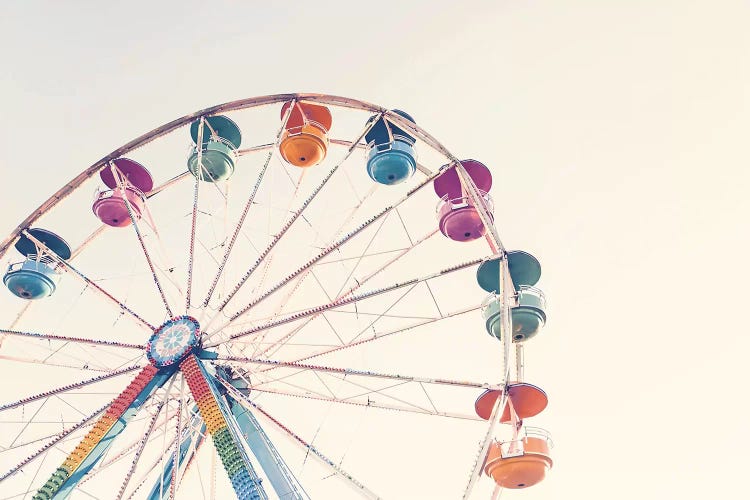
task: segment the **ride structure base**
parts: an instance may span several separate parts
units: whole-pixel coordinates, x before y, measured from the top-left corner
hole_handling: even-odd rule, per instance
[[[61,500],[67,498],[80,481],[95,465],[110,447],[114,440],[125,428],[128,423],[154,391],[163,385],[174,371],[162,371],[148,364],[113,402],[62,464],[32,498],[34,500]]]
[[[267,498],[258,478],[244,450],[241,445],[235,429],[229,423],[231,413],[226,410],[220,399],[219,392],[200,361],[192,352],[180,364],[180,368],[187,382],[208,431],[212,435],[213,442],[237,496],[239,500],[262,500]]]

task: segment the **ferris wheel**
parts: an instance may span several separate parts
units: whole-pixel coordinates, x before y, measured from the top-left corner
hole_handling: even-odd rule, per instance
[[[478,160],[460,160],[416,123],[412,115],[348,98],[317,94],[279,94],[225,103],[176,119],[120,147],[79,174],[47,200],[0,243],[0,256],[8,261],[0,299],[0,374],[9,382],[0,405],[0,490],[3,498],[226,498],[232,491],[239,499],[351,498],[353,491],[366,498],[467,497],[486,489],[493,498],[503,489],[522,489],[541,482],[552,465],[549,434],[525,423],[548,406],[545,391],[524,379],[524,346],[546,323],[544,294],[535,287],[541,275],[540,263],[526,251],[506,250],[493,223],[505,214],[493,207],[491,170]]]

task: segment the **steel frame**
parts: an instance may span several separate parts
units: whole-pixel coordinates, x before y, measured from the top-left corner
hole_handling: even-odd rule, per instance
[[[464,190],[477,208],[481,219],[487,229],[488,234],[487,239],[491,249],[501,259],[500,274],[500,290],[499,299],[504,312],[503,339],[507,340],[510,329],[508,309],[514,304],[513,286],[507,266],[507,255],[489,214],[473,182],[461,164],[446,148],[420,127],[406,120],[402,117],[384,108],[362,101],[342,97],[318,94],[278,94],[234,101],[209,108],[184,116],[155,129],[133,140],[97,161],[67,183],[20,223],[0,244],[0,259],[22,233],[43,248],[47,248],[26,230],[52,209],[63,199],[78,188],[87,180],[104,168],[110,167],[117,170],[112,161],[150,142],[198,119],[203,123],[203,118],[215,114],[290,101],[316,103],[362,110],[378,114],[407,132],[450,160],[450,165],[456,168]],[[266,474],[275,475],[280,489],[284,489],[295,498],[306,498],[304,491],[294,477],[285,466],[250,410],[256,412],[285,431],[289,436],[332,468],[336,474],[343,477],[353,485],[357,491],[367,497],[378,498],[373,492],[338,467],[310,444],[294,433],[248,398],[222,379],[213,379],[203,362],[196,357],[195,361],[203,378],[210,390],[213,401],[227,422],[231,440],[238,449],[246,469],[253,480],[257,480],[249,457],[244,450],[244,446],[249,445],[260,461],[269,463]],[[174,371],[160,370],[149,384],[148,388],[143,390],[131,405],[123,411],[124,418],[104,434],[103,442],[93,448],[83,460],[82,464],[66,479],[54,498],[65,498],[71,490],[97,462],[108,448],[112,441],[124,428],[128,421],[154,392],[169,380],[174,381]],[[161,474],[161,479],[157,485],[159,496],[154,496],[154,489],[148,498],[161,498],[164,492],[163,484],[168,482],[169,496],[175,495],[180,475],[188,465],[181,468],[182,464],[189,463],[205,437],[205,422],[200,430],[195,431],[195,423],[193,418],[184,428],[182,418],[182,410],[178,408],[177,421],[177,436],[174,443],[174,460],[168,462]],[[309,318],[308,322],[321,314],[325,310],[338,307],[407,286],[426,281],[443,273],[441,272],[359,295],[354,295],[354,291],[364,283],[358,283],[357,286],[346,291],[340,290],[336,297],[331,303],[313,308],[280,320],[272,319],[266,324],[254,327],[247,331],[231,335],[228,340],[232,340],[302,318]],[[334,243],[311,261],[302,269],[274,286],[231,316],[230,323],[266,298],[303,273],[307,273],[312,266],[374,222],[389,213],[419,189],[429,183],[440,172],[434,172],[424,165],[418,164],[418,170],[426,176],[425,180],[394,205],[386,209],[367,221],[354,232]],[[398,332],[398,331],[376,335],[371,338],[357,339],[348,345],[340,346],[291,362],[279,363],[263,359],[253,359],[234,356],[214,357],[218,361],[238,362],[337,372],[343,371],[329,367],[298,364],[304,360],[344,348],[351,347]],[[42,339],[96,345],[105,345],[113,347],[142,350],[144,346],[119,342],[111,342],[54,335],[24,332],[9,330],[0,330],[0,334]],[[227,260],[258,187],[281,133],[279,130],[275,143],[242,149],[239,154],[245,154],[272,149],[255,187],[251,193],[245,210],[223,258],[223,262],[216,276],[217,281]],[[104,297],[115,303],[122,311],[126,312],[142,326],[153,329],[152,325],[146,321],[68,262],[55,258],[59,265],[63,266]],[[468,497],[481,470],[482,457],[485,455],[490,436],[500,414],[499,409],[505,406],[505,391],[503,397],[498,399],[493,410],[487,435],[480,448],[470,480],[463,498]],[[168,313],[171,315],[171,310],[161,286],[129,204],[126,199],[127,206],[135,231],[151,270],[154,280]],[[39,456],[48,448],[95,418],[103,410],[99,410],[56,438],[51,443],[7,474],[0,478],[0,482],[8,477]],[[509,342],[503,341],[503,372],[500,384],[463,384],[467,387],[483,387],[502,388],[508,383],[510,367]],[[157,410],[142,443],[138,448],[133,466],[126,478],[120,492],[120,498],[124,493],[141,453],[156,422]],[[331,139],[332,143],[347,147],[347,157],[354,149],[365,147],[361,142],[366,130],[354,141]],[[150,197],[162,192],[177,182],[189,176],[188,172],[176,176],[147,194]],[[79,383],[76,387],[97,382],[136,369],[131,367],[126,369],[109,372],[99,377]],[[444,383],[450,385],[462,385],[452,381],[415,377],[411,377],[410,381],[421,383]],[[98,229],[74,252],[74,256],[79,254],[88,244],[104,232],[104,225]],[[516,351],[518,377],[523,375],[523,350],[517,346]],[[419,322],[402,330],[409,330],[418,326],[466,312],[461,311],[456,313],[445,315],[441,314],[440,318]],[[260,439],[253,445],[240,435],[249,431],[255,432]],[[342,372],[387,378],[409,378],[402,376],[390,376],[386,374],[359,373],[354,370]],[[434,231],[397,255],[391,262],[406,254],[412,248],[436,232]],[[189,273],[186,297],[186,308],[190,310],[191,284],[191,277]],[[203,304],[204,309],[207,306],[216,285],[214,282]],[[453,271],[477,264],[484,258],[450,269]],[[458,415],[438,412],[437,408],[434,414],[449,417],[464,418]],[[193,242],[191,237],[190,260],[189,268],[192,273]],[[1,406],[0,410],[12,408],[25,403],[17,402],[11,405]],[[260,499],[266,496],[258,482],[257,493]],[[45,393],[31,398],[31,400],[42,399],[50,395]],[[223,342],[207,343],[206,347],[218,347]],[[123,179],[115,172],[115,177],[122,189]],[[194,207],[192,229],[195,234],[195,207]],[[388,267],[389,263],[377,270],[373,275]],[[14,321],[14,326],[24,312],[23,310]],[[180,405],[185,405],[184,395],[179,401]],[[329,175],[326,180],[346,158],[346,156]],[[268,366],[264,370],[272,370],[276,366]],[[222,305],[222,309],[229,302],[228,298]],[[166,400],[172,385],[165,393]],[[194,401],[198,400],[197,394],[193,393]],[[71,388],[60,388],[60,393]],[[314,192],[313,196],[322,189],[322,186]],[[223,397],[220,389],[228,393]],[[283,121],[289,118],[288,112]],[[196,187],[196,205],[198,192]],[[262,461],[259,455],[265,456]],[[389,409],[401,409],[393,407]],[[233,426],[239,425],[239,429]]]

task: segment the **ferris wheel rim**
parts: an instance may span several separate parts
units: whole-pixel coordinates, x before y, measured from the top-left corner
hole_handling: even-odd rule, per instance
[[[293,99],[315,102],[376,113],[386,116],[405,129],[415,133],[419,138],[452,161],[454,157],[438,142],[416,125],[405,120],[399,115],[381,107],[358,100],[322,94],[277,94],[235,101],[204,109],[177,119],[147,133],[117,149],[88,168],[64,186],[26,219],[9,238],[0,245],[0,258],[3,255],[14,239],[38,219],[53,209],[57,203],[69,194],[77,190],[85,181],[112,163],[112,161],[161,137],[167,135],[201,117],[223,112],[234,111],[278,103]],[[155,394],[148,397],[149,401],[159,398]],[[348,143],[353,148],[356,143]],[[169,395],[168,389],[164,397]],[[158,411],[153,417],[158,417]]]
[[[98,160],[65,184],[27,216],[4,240],[0,241],[0,260],[4,257],[8,250],[20,236],[22,231],[29,228],[61,201],[78,189],[83,183],[106,167],[110,162],[123,156],[204,116],[211,116],[218,113],[236,111],[269,105],[294,100],[326,104],[333,106],[354,109],[376,113],[381,113],[398,126],[413,133],[428,145],[445,156],[452,162],[459,160],[439,141],[417,124],[406,119],[399,114],[381,106],[365,101],[331,94],[313,93],[281,93],[247,98],[227,102],[199,110],[175,119],[137,137]]]

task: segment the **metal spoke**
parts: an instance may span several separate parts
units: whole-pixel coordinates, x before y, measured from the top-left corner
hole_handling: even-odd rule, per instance
[[[156,458],[156,459],[141,477],[136,486],[133,490],[128,497],[128,500],[132,499],[133,497],[143,485],[147,480],[150,475],[154,470],[160,464],[161,456]]]
[[[351,304],[359,301],[409,286],[413,286],[419,283],[476,265],[487,259],[485,258],[480,258],[461,264],[424,276],[412,279],[360,294],[356,295],[351,295],[343,299],[335,301],[315,307],[306,310],[278,320],[269,322],[252,328],[248,330],[240,332],[230,335],[229,339],[232,340],[257,333],[268,329],[305,318],[321,312]],[[223,342],[206,343],[204,347],[215,347]]]
[[[384,226],[388,219],[389,211],[382,219],[379,226],[375,230],[366,245],[358,259],[357,259],[335,295],[339,297],[356,271],[365,255],[370,248]]]
[[[164,470],[164,459],[169,448],[167,446],[167,420],[165,420],[163,424],[163,435],[162,452],[160,453],[159,464],[159,469]],[[162,401],[163,405],[167,403],[171,389],[176,379],[174,376],[172,376],[166,389]],[[164,498],[164,480],[163,475],[160,475],[160,483],[159,498]],[[176,434],[174,441],[179,443],[179,433]]]
[[[253,205],[255,197],[281,137],[294,107],[296,101],[292,100],[282,119],[282,125],[278,131],[271,150],[268,154],[266,159],[239,219],[234,232],[228,244],[220,265],[207,294],[202,304],[202,307],[207,307],[213,294],[228,260],[229,256],[244,223],[251,206]]]
[[[390,405],[373,401],[368,398],[367,402],[362,402],[352,401],[348,399],[333,398],[325,397],[321,395],[312,395],[308,393],[297,393],[265,387],[252,387],[254,392],[275,394],[292,397],[330,402],[355,406],[379,408],[380,409],[427,415],[476,421],[483,421],[478,415],[463,414],[451,412],[440,411],[436,409],[432,411],[422,409],[411,406],[400,406]]]
[[[253,390],[262,393],[274,393],[283,395],[358,406],[372,406],[384,409],[423,414],[473,420],[480,420],[475,416],[469,416],[452,412],[440,412],[434,408],[434,412],[426,408],[397,397],[385,392],[392,388],[406,385],[409,381],[401,381],[376,389],[349,380],[345,376],[339,377],[335,375],[330,376],[364,390],[364,392],[346,397],[331,397],[304,386],[288,382],[289,378],[302,372],[298,372],[272,380],[253,385]],[[264,385],[272,382],[278,382],[303,392],[291,392],[287,390],[268,387]],[[379,403],[369,398],[373,393],[396,402],[391,404]],[[366,402],[356,401],[367,395]]]
[[[184,407],[185,395],[185,380],[184,376],[181,376],[180,391],[180,398],[177,402],[178,407],[177,412],[176,432],[177,436],[173,459],[172,473],[170,485],[170,498],[175,498],[175,495],[178,485],[180,465],[180,447],[181,443],[179,437],[181,436],[182,426],[182,415]]]
[[[293,273],[253,300],[248,304],[238,311],[231,315],[229,321],[219,329],[221,330],[240,317],[252,308],[257,305],[287,284],[296,277],[305,271],[360,233],[370,225],[388,214],[394,209],[407,200],[415,193],[432,181],[437,174],[431,176],[410,191],[403,197],[391,206],[387,207],[336,242],[326,248],[315,257],[309,261]]]
[[[109,166],[112,173],[122,194],[128,214],[140,245],[152,275],[154,281],[169,317],[173,317],[173,314],[156,272],[155,268],[144,241],[143,236],[138,226],[137,219],[134,214],[132,206],[128,198],[125,183],[123,179],[124,176],[114,162],[110,162]]]
[[[344,258],[328,260],[318,263],[318,267],[325,265],[347,262],[347,261],[364,259],[366,258],[395,253],[404,251],[409,249],[410,247],[400,248],[391,250],[387,250],[375,252],[358,256],[344,257]]]
[[[186,474],[189,468],[193,463],[196,455],[201,445],[205,442],[205,438],[208,433],[200,416],[196,409],[196,413],[190,412],[191,419],[186,427],[191,435],[192,442],[187,454],[187,462],[184,466],[182,472],[182,478]],[[200,474],[200,469],[198,469],[198,473]],[[196,423],[200,425],[195,426]],[[203,426],[203,432],[201,429]]]
[[[444,385],[469,388],[499,390],[504,388],[504,384],[492,384],[484,382],[477,382],[446,379],[382,373],[371,371],[358,370],[350,368],[342,368],[319,365],[315,365],[284,361],[230,356],[217,356],[216,360],[242,363],[298,369],[304,371],[308,371],[327,373],[331,373],[348,376],[357,376],[395,380],[406,382],[424,383],[438,385]],[[256,384],[252,387],[263,385],[264,383]]]
[[[117,496],[117,500],[120,500],[123,496],[128,485],[135,471],[143,451],[155,426],[164,403],[160,402],[157,407],[144,435],[141,439],[138,448],[132,461],[132,464],[121,485]]]
[[[424,412],[430,411],[429,410],[405,400],[391,395],[385,392],[386,390],[405,385],[409,381],[400,381],[378,389],[374,389],[358,383],[346,379],[346,376],[340,377],[336,377],[335,375],[329,374],[332,378],[337,378],[342,381],[364,390],[364,392],[338,399],[343,402],[358,398],[372,394],[376,394],[400,403],[408,405],[410,408]],[[280,383],[307,392],[312,392],[314,396],[326,398],[331,397],[309,388],[288,381],[290,379],[304,372],[296,372],[274,379],[266,379],[266,381],[254,384],[253,388],[257,386],[260,387],[265,384],[274,383]],[[331,393],[334,398],[336,398],[335,394]],[[319,380],[320,376],[316,374]]]
[[[37,400],[44,399],[76,389],[90,385],[115,377],[122,375],[141,368],[143,366],[133,366],[120,370],[118,370],[83,381],[71,384],[54,389],[13,402],[0,405],[0,412],[11,409],[16,408]]]
[[[343,293],[339,293],[335,300],[339,301],[353,294],[358,289],[367,283],[371,279],[382,272],[390,266],[398,261],[412,250],[438,232],[437,228],[415,242],[410,247],[403,249],[393,258],[388,261],[383,265],[366,276],[356,281],[356,285],[352,287],[347,291]],[[276,344],[285,343],[300,331],[318,316],[323,314],[322,311],[309,317],[305,322],[294,329],[289,333],[277,341]],[[274,345],[272,345],[260,352],[264,354],[273,349]],[[275,353],[278,349],[272,351]]]
[[[155,327],[149,323],[140,316],[93,281],[69,263],[58,256],[48,248],[29,231],[24,229],[21,233],[31,240],[36,246],[40,248],[54,260],[58,264],[73,272],[74,275],[83,281],[119,307],[122,311],[126,312],[142,326],[151,331],[155,330]]]
[[[283,310],[290,297],[294,294],[301,285],[304,279],[311,274],[328,300],[332,300],[331,298],[314,272],[312,268],[308,268],[300,275],[292,289],[288,290],[287,294],[271,318],[275,319]],[[338,237],[343,230],[351,221],[367,199],[374,193],[377,188],[377,184],[374,184],[367,192],[362,199],[359,199],[359,203],[352,208],[347,216],[335,232],[334,237]],[[257,349],[255,350],[253,355],[257,355]],[[337,298],[341,298],[340,292]],[[362,256],[358,257],[361,261]],[[364,284],[359,282],[358,285]],[[290,336],[297,332],[295,331]]]
[[[28,426],[32,424],[36,416],[42,409],[49,400],[45,400],[37,409],[24,425],[13,440],[9,443],[8,447],[12,447],[25,431],[28,427]]]
[[[11,361],[26,363],[35,364],[65,368],[69,368],[77,370],[87,370],[97,372],[109,373],[112,370],[91,367],[86,364],[80,366],[67,364],[56,362],[52,362],[42,359],[26,358],[15,356],[0,355],[0,359]]]
[[[395,387],[400,387],[410,382],[406,381],[400,381],[378,389],[373,389],[364,385],[348,380],[343,377],[339,379],[366,391],[361,393],[343,398],[345,400],[359,398],[363,396],[368,396],[371,394],[377,394],[397,402],[405,404],[415,409],[425,411],[429,411],[428,409],[405,400],[391,395],[385,392],[386,391]],[[335,375],[330,375],[335,378]]]
[[[36,459],[71,434],[84,426],[103,412],[109,407],[109,402],[108,404],[97,410],[81,421],[77,424],[67,429],[59,434],[42,448],[38,451],[25,459],[19,464],[1,476],[0,477],[0,482],[1,482],[17,472],[22,468]]]
[[[355,141],[353,141],[353,146],[349,147],[345,155],[328,173],[323,180],[313,191],[298,209],[292,215],[282,227],[280,231],[275,235],[271,242],[232,290],[227,296],[218,308],[218,312],[222,311],[233,297],[246,282],[250,276],[260,265],[293,224],[301,215],[338,169],[349,157],[354,150],[356,145],[367,133],[371,129],[375,122],[369,123]]]
[[[32,478],[27,489],[26,490],[25,494],[27,494],[33,489],[33,485],[41,470],[48,455],[45,455],[40,462],[39,465]]]
[[[84,240],[77,248],[72,251],[69,261],[76,259],[85,248],[96,239],[103,234],[106,229],[112,227],[106,224],[102,224],[87,237]],[[146,194],[146,198],[149,199],[187,176],[190,172],[184,172],[160,185],[161,186],[156,187]],[[156,228],[152,221],[151,226],[156,233]],[[146,212],[148,215],[148,204],[145,205]],[[33,302],[29,302],[30,305]]]
[[[15,318],[8,328],[12,329],[15,328],[20,321],[23,317],[31,308],[34,303],[33,301],[27,301],[23,308],[18,312]],[[0,347],[3,343],[5,338],[5,334],[0,337]],[[7,333],[4,330],[3,333]]]
[[[329,311],[329,314],[344,314],[362,316],[376,316],[380,318],[402,319],[423,320],[429,320],[438,318],[440,316],[423,316],[405,315],[389,314],[385,313],[369,312],[361,310],[352,311],[346,310],[338,310],[334,309]],[[326,318],[325,314],[321,314],[322,318]]]
[[[337,465],[314,446],[306,441],[301,437],[279,421],[262,408],[239,392],[235,390],[232,392],[235,399],[248,409],[254,409],[280,429],[295,442],[300,445],[309,452],[322,463],[330,468],[334,474],[341,477],[363,497],[371,499],[381,498],[362,483],[356,479]]]
[[[148,225],[156,239],[161,260],[162,260],[164,269],[160,268],[157,268],[161,273],[172,285],[177,291],[180,296],[182,296],[184,292],[173,276],[172,273],[176,266],[174,264],[170,256],[163,243],[162,238],[148,204],[144,204],[144,210],[143,215],[147,225]]]
[[[374,332],[371,336],[357,340],[353,340],[344,345],[332,347],[294,360],[294,362],[299,362],[322,356],[334,352],[361,345],[373,341],[388,337],[397,334],[413,330],[419,327],[434,323],[434,322],[475,311],[479,310],[481,306],[472,306],[472,307],[457,311],[447,314],[440,318],[436,318],[417,322],[395,329],[383,332]],[[277,367],[269,367],[259,372],[270,371]],[[363,332],[361,332],[355,338],[359,338]]]
[[[84,364],[88,364],[94,362],[103,369],[107,369],[107,367],[99,363],[95,356],[92,356],[91,353],[85,350],[83,345],[73,344],[73,347],[76,347],[83,351],[85,358],[83,358],[67,352],[62,354],[74,360],[83,362]],[[54,349],[49,346],[50,352],[41,360],[45,362],[49,361],[52,357],[61,352],[64,348],[68,346],[68,343],[63,343]],[[117,356],[121,359],[125,358],[122,356]]]
[[[283,376],[276,379],[274,381],[285,386],[291,387],[291,388],[303,391],[308,392],[313,395],[321,397],[331,397],[323,393],[318,390],[303,386],[289,381],[289,377],[290,378],[297,374],[297,373],[287,375]],[[271,380],[266,376],[263,377],[266,381]],[[248,380],[247,379],[243,377],[244,380]],[[254,384],[248,384],[252,386]]]
[[[193,209],[190,221],[190,249],[188,255],[188,277],[187,288],[185,292],[185,313],[189,312],[191,306],[193,290],[193,266],[195,258],[195,232],[198,221],[198,196],[200,184],[200,177],[195,177],[195,187],[193,191]],[[203,167],[200,162],[199,157],[198,162],[202,171]],[[197,154],[200,157],[200,152]]]
[[[141,345],[110,341],[89,339],[77,337],[73,337],[51,334],[27,332],[4,329],[0,329],[0,334],[5,335],[44,340],[53,340],[74,343],[111,347],[116,347],[129,349],[144,350],[145,346]]]
[[[202,162],[203,144],[203,136],[204,132],[205,118],[201,116],[198,127],[196,147],[197,151],[197,164],[199,168],[194,181],[194,189],[192,210],[191,217],[191,233],[190,237],[188,261],[187,280],[187,287],[185,295],[186,306],[185,309],[187,314],[191,308],[192,285],[195,245],[198,209],[199,195],[199,186],[203,176],[203,166]]]

